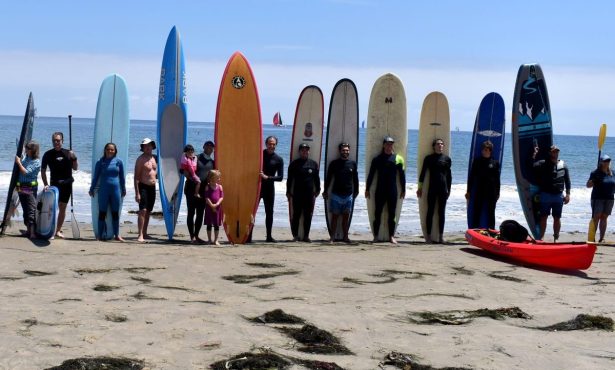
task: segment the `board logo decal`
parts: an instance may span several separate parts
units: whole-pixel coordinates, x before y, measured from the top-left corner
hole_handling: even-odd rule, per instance
[[[311,122],[307,122],[305,125],[304,132],[304,136],[307,137],[311,137],[313,133],[312,130],[312,124]]]
[[[441,123],[435,122],[428,124],[431,126],[441,126]]]
[[[231,81],[232,85],[235,89],[242,89],[245,85],[245,78],[241,76],[234,76]]]
[[[483,136],[490,137],[499,137],[503,135],[500,132],[492,130],[482,130],[484,131],[479,131],[478,134]]]
[[[393,102],[393,98],[391,97],[385,97],[385,103],[391,103]]]

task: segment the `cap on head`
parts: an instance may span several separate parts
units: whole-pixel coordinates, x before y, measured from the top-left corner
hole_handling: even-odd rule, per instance
[[[388,143],[393,143],[396,141],[390,136],[385,136],[383,139],[383,144]]]
[[[558,146],[557,145],[553,145],[550,147],[550,151],[557,151],[559,152],[560,150]]]
[[[205,142],[203,146],[204,147],[208,146],[215,147],[215,145],[213,141],[209,140]]]
[[[608,155],[604,154],[603,153],[600,157],[600,161],[603,162],[610,162],[611,160],[611,159]]]
[[[301,143],[299,146],[299,150],[306,149],[310,149],[310,146],[306,143]]]
[[[141,147],[141,151],[143,151],[143,147],[146,145],[151,143],[153,149],[156,149],[156,146],[155,141],[149,138],[144,138],[141,143],[140,145]]]

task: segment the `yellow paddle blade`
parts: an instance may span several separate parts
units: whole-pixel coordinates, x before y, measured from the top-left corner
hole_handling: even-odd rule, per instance
[[[598,142],[598,149],[601,150],[606,138],[607,126],[605,123],[603,123],[600,128]]]

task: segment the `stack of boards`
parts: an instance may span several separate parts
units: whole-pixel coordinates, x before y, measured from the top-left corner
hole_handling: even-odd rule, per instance
[[[339,146],[342,142],[350,145],[350,152],[349,159],[356,163],[358,159],[358,144],[359,136],[358,117],[359,113],[358,106],[358,96],[355,84],[350,79],[342,79],[336,83],[333,89],[329,110],[325,150],[325,183],[329,175],[328,171],[330,163],[339,157]],[[324,202],[327,226],[330,237],[334,240],[339,240],[343,239],[342,219],[338,217],[335,236],[333,234],[332,215],[330,212],[329,201]],[[323,189],[329,196],[332,189]],[[353,208],[350,212],[349,224],[351,222]]]
[[[97,161],[105,155],[104,148],[107,143],[115,143],[117,148],[116,157],[123,161],[125,172],[128,161],[129,137],[129,103],[127,87],[124,79],[115,73],[104,79],[100,88],[96,112],[92,151],[92,177],[93,177]],[[99,198],[98,184],[96,184],[94,194],[91,201],[93,231],[97,239],[108,240],[113,238],[111,204],[106,211],[106,230],[99,230],[98,220],[99,210]],[[120,215],[122,207],[122,197],[120,203]]]
[[[309,158],[320,164],[324,121],[324,103],[322,91],[316,86],[311,85],[304,88],[299,96],[295,115],[290,153],[290,163],[299,157],[299,146],[307,143],[310,147]],[[306,236],[303,226],[303,216],[300,217],[299,223],[298,236],[299,240],[303,240]],[[292,221],[293,213],[292,202],[289,202],[289,217]]]
[[[365,173],[369,174],[373,158],[381,153],[383,146],[383,138],[387,136],[393,137],[395,141],[395,152],[403,157],[405,164],[408,142],[406,97],[402,81],[395,74],[387,73],[376,80],[371,92],[368,110],[367,130],[365,148]],[[396,230],[389,230],[387,222],[388,216],[388,209],[384,207],[382,213],[381,222],[378,235],[373,235],[375,241],[389,241],[394,234]],[[368,216],[372,234],[374,229],[373,225],[375,217],[375,199],[377,180],[371,183],[371,188],[366,190],[370,191],[370,197],[367,201]],[[403,203],[403,198],[398,198],[395,219],[397,225]],[[398,195],[405,191],[397,180],[398,188]]]
[[[186,82],[185,62],[179,33],[174,26],[167,39],[164,51],[160,78],[157,123],[158,177],[160,198],[168,239],[172,240],[180,208],[184,183],[184,176],[180,172],[180,162],[187,139]]]

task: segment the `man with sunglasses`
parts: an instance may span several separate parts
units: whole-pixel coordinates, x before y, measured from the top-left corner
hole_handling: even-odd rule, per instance
[[[58,187],[59,193],[57,226],[55,236],[62,239],[64,238],[62,228],[65,217],[67,205],[72,193],[72,184],[74,180],[71,172],[78,169],[78,165],[77,158],[74,152],[63,148],[63,132],[56,132],[52,134],[52,140],[53,148],[47,151],[43,156],[41,166],[41,177],[46,191],[50,185]],[[48,166],[50,170],[51,180],[49,183],[46,172]]]

